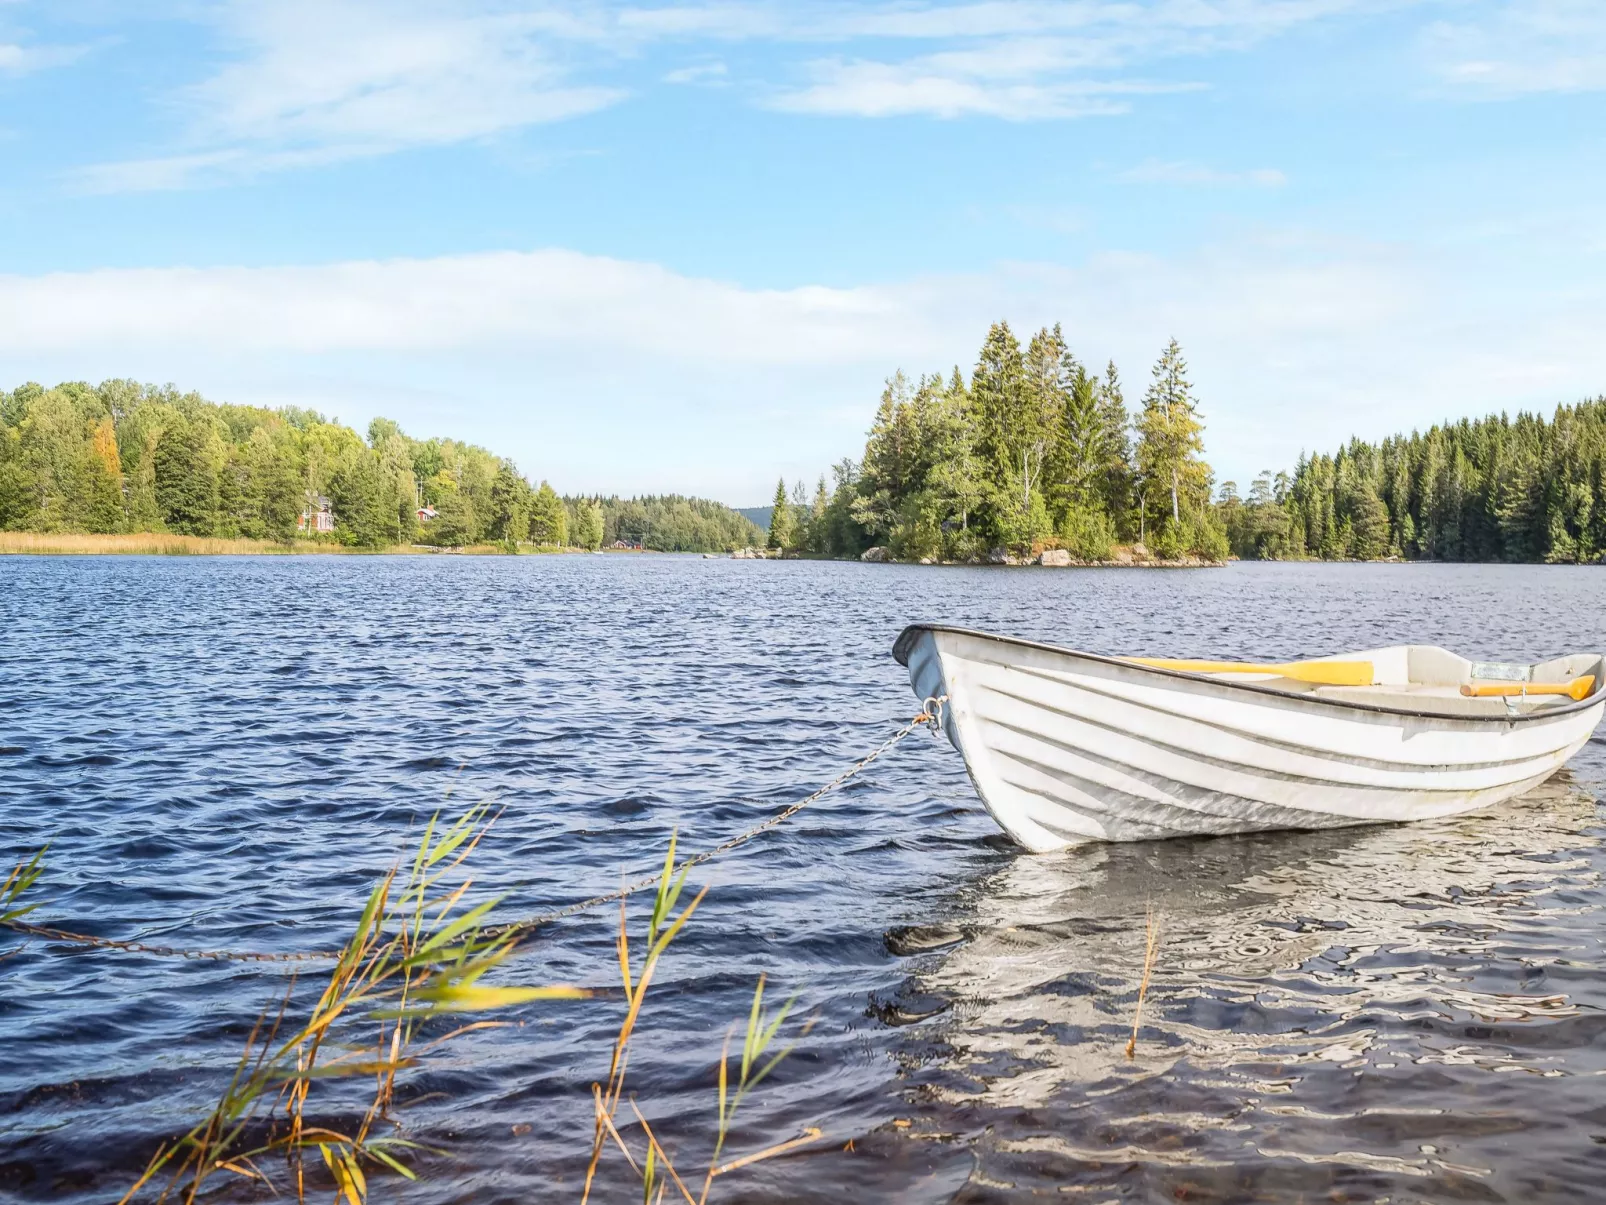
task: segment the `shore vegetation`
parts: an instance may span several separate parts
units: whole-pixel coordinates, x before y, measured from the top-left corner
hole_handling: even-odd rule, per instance
[[[398,1118],[397,1105],[415,1081],[449,1057],[452,1046],[466,1034],[518,1024],[502,1018],[516,1007],[619,996],[623,1009],[605,1079],[592,1084],[590,1155],[577,1151],[575,1172],[584,1167],[579,1200],[590,1201],[610,1152],[622,1158],[647,1202],[706,1205],[721,1179],[763,1161],[811,1147],[824,1135],[817,1126],[737,1154],[729,1148],[739,1107],[811,1030],[812,1021],[790,1027],[791,1041],[781,1041],[794,1001],[766,1009],[764,975],[757,978],[738,1058],[730,1048],[741,1023],[731,1025],[717,1059],[706,1158],[698,1161],[679,1141],[667,1150],[625,1079],[632,1040],[643,1032],[643,1009],[655,972],[708,893],[706,885],[681,904],[693,858],[679,862],[673,833],[640,938],[633,943],[627,905],[621,898],[615,949],[622,994],[570,985],[502,983],[531,926],[490,923],[497,898],[472,903],[466,863],[496,821],[487,804],[468,808],[453,821],[431,818],[414,853],[380,876],[314,1000],[294,979],[261,1010],[211,1109],[191,1129],[161,1144],[120,1198],[121,1205],[214,1199],[221,1181],[247,1181],[279,1198],[368,1205],[386,1176],[418,1181],[429,1158],[451,1158]],[[0,929],[33,912],[46,850],[41,848],[0,882]]]
[[[479,546],[600,548],[616,539],[665,551],[720,551],[752,543],[761,535],[747,520],[717,503],[687,498],[563,498],[545,481],[533,485],[511,460],[478,446],[447,438],[415,439],[387,418],[374,418],[363,435],[313,410],[216,404],[192,392],[111,379],[97,386],[71,381],[49,389],[32,382],[0,395],[0,533],[50,536],[55,542],[36,548],[14,540],[7,550],[91,552],[93,543],[62,543],[61,536],[148,537],[97,550],[163,552],[321,551],[320,545],[380,551],[424,545],[460,549]]]
[[[1550,417],[1526,413],[1463,420],[1370,443],[1357,438],[1333,454],[1302,455],[1291,475],[1262,473],[1243,497],[1233,482],[1224,482],[1216,505],[1234,554],[1246,559],[1415,560],[1541,563],[1592,563],[1606,555],[1606,397],[1558,407]]]

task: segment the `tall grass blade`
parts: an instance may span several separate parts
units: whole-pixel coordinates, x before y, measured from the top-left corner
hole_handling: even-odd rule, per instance
[[[1157,959],[1159,936],[1159,921],[1151,907],[1146,914],[1144,962],[1135,1010],[1132,1031],[1125,1048],[1125,1057],[1130,1060],[1134,1058],[1142,1011],[1153,968]]]
[[[34,910],[38,906],[37,902],[18,907],[17,902],[38,880],[43,870],[43,860],[48,844],[38,850],[29,861],[18,863],[0,887],[0,925],[18,919]]]

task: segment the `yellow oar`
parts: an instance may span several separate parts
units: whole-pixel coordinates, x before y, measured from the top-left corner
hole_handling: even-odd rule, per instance
[[[1472,697],[1497,697],[1551,695],[1566,695],[1575,700],[1581,700],[1591,693],[1595,680],[1593,675],[1584,675],[1566,683],[1509,683],[1477,682],[1461,684],[1460,691],[1462,695]]]
[[[1194,673],[1256,673],[1273,674],[1299,681],[1322,685],[1361,686],[1374,684],[1374,665],[1368,661],[1307,661],[1268,664],[1182,659],[1128,658],[1136,663],[1152,667]]]

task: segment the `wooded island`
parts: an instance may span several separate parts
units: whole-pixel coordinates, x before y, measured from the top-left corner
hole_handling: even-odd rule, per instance
[[[887,382],[861,461],[843,460],[833,467],[831,488],[821,476],[811,502],[801,481],[788,497],[784,481],[777,486],[769,534],[769,545],[828,556],[859,556],[872,546],[884,546],[892,559],[967,562],[1056,548],[1086,562],[1108,561],[1119,543],[1138,543],[1165,560],[1189,556],[1219,561],[1228,555],[1228,535],[1211,498],[1212,472],[1201,458],[1203,425],[1180,348],[1174,339],[1161,354],[1136,414],[1130,414],[1114,362],[1097,376],[1070,351],[1058,325],[1037,331],[1024,350],[1006,321],[990,328],[968,383],[959,368],[910,380],[899,371]]]

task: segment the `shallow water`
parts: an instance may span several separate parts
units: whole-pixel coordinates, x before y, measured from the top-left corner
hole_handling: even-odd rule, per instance
[[[821,1126],[817,1145],[720,1181],[715,1199],[985,1201],[1052,1195],[1076,1200],[1575,1201],[1592,1197],[1606,1170],[1606,956],[1602,941],[1606,748],[1593,741],[1565,774],[1526,798],[1483,814],[1419,825],[1098,847],[1033,858],[1000,842],[948,745],[920,735],[787,826],[706,867],[710,896],[658,973],[629,1077],[639,1103],[687,1165],[708,1148],[719,1046],[763,972],[815,1027],[744,1108],[736,1152]],[[477,889],[506,897],[498,916],[527,916],[607,889],[658,861],[673,828],[687,851],[711,845],[800,797],[877,743],[916,708],[889,646],[904,622],[929,618],[1115,653],[1289,657],[1414,639],[1494,660],[1601,647],[1598,568],[1240,564],[1218,571],[1013,571],[650,557],[408,558],[13,558],[0,561],[0,854],[52,842],[38,919],[107,935],[189,945],[288,950],[338,945],[371,883],[446,800],[494,798],[504,815],[474,858]],[[173,962],[31,942],[0,964],[0,1198],[116,1200],[158,1143],[196,1122],[285,973],[270,967]],[[518,1026],[468,1035],[412,1082],[399,1113],[410,1137],[450,1152],[424,1159],[420,1184],[376,1180],[375,1200],[509,1202],[575,1197],[590,1141],[590,1083],[605,1075],[618,1000],[517,1009]],[[519,981],[613,984],[613,913],[605,909],[546,929],[513,969]],[[1135,1060],[1125,1059],[1149,911],[1162,932]],[[605,1199],[640,1199],[618,1158],[604,1165]]]

